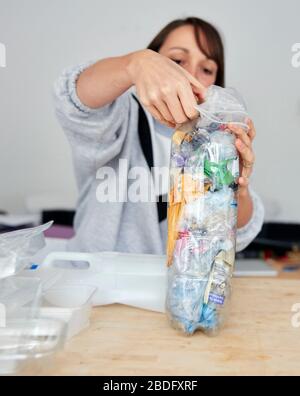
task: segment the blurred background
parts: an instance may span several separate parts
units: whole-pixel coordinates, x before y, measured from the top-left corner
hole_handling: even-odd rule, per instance
[[[6,68],[0,67],[0,150],[0,210],[12,214],[35,214],[42,208],[57,208],[71,210],[75,207],[77,194],[69,145],[54,115],[52,97],[53,83],[63,69],[74,64],[106,57],[120,55],[146,47],[157,32],[167,23],[176,18],[195,16],[211,21],[220,31],[225,42],[226,58],[226,85],[236,87],[243,95],[257,130],[255,142],[256,161],[252,184],[264,201],[266,210],[266,222],[300,223],[300,207],[299,202],[300,182],[299,178],[300,116],[300,61],[295,63],[295,44],[300,42],[300,2],[296,0],[277,1],[265,0],[240,1],[236,0],[194,0],[152,1],[130,0],[125,1],[73,0],[9,0],[0,0],[0,42],[6,46]]]

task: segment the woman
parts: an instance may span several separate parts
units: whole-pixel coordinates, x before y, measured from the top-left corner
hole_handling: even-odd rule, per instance
[[[175,126],[197,116],[195,105],[204,98],[206,88],[213,84],[224,87],[224,62],[223,45],[219,34],[213,26],[195,17],[171,22],[156,36],[147,49],[65,70],[55,85],[55,99],[57,116],[70,141],[79,191],[78,205],[74,223],[76,235],[70,242],[69,249],[84,251],[117,251],[164,254],[167,234],[166,219],[166,205],[161,198],[157,201],[137,202],[123,199],[132,184],[124,183],[132,168],[141,167],[149,173],[152,166],[169,166],[170,139]],[[240,128],[232,127],[232,132],[237,136],[236,146],[241,158],[241,171],[239,180],[237,250],[242,250],[253,240],[260,230],[263,222],[263,207],[259,198],[249,186],[249,180],[254,162],[252,143],[256,133],[253,124],[249,119],[249,134],[244,133]],[[118,187],[118,198],[109,203],[100,198],[104,190],[98,187],[102,167],[112,169],[119,180]],[[165,196],[167,189],[166,182],[157,195]],[[128,168],[120,167],[119,160],[125,160]]]

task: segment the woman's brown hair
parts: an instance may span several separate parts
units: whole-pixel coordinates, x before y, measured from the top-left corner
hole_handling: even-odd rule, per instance
[[[215,85],[223,87],[225,86],[225,75],[224,52],[223,42],[217,29],[209,23],[197,17],[187,17],[189,18],[175,20],[171,22],[162,29],[150,43],[147,48],[152,50],[158,52],[169,34],[174,30],[179,27],[187,25],[191,25],[194,27],[195,39],[200,50],[210,59],[214,60],[218,67]]]

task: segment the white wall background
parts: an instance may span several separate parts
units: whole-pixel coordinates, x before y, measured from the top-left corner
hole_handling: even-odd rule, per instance
[[[294,68],[291,63],[293,43],[300,42],[300,0],[273,1],[269,0],[184,0],[148,0],[105,1],[97,0],[0,0],[0,41],[6,45],[7,57],[7,67],[0,70],[0,209],[20,213],[26,211],[26,201],[29,196],[44,194],[57,194],[62,196],[66,207],[75,205],[76,191],[69,146],[53,114],[51,93],[53,82],[64,67],[87,60],[122,54],[145,47],[152,38],[166,23],[175,18],[195,15],[213,22],[225,36],[227,78],[227,84],[235,87],[241,91],[248,105],[248,109],[256,124],[257,132],[255,147],[257,158],[253,180],[254,187],[264,200],[267,211],[267,219],[300,222],[300,166],[299,161],[300,139],[300,68]]]

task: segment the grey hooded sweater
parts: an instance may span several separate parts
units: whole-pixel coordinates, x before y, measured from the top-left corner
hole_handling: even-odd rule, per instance
[[[166,220],[159,222],[156,202],[133,202],[129,200],[121,202],[100,202],[97,198],[97,191],[100,181],[96,173],[103,167],[111,167],[123,182],[126,177],[119,168],[119,159],[127,159],[129,168],[136,167],[144,167],[150,174],[149,167],[141,147],[138,135],[138,123],[139,107],[134,89],[130,89],[124,93],[112,102],[98,109],[92,109],[82,104],[76,93],[76,82],[80,73],[92,63],[88,63],[64,70],[55,84],[54,93],[55,108],[58,119],[67,136],[71,147],[76,179],[79,193],[74,224],[76,235],[68,243],[68,250],[89,252],[106,251],[115,251],[137,253],[165,254],[167,231],[167,225]],[[250,188],[254,208],[252,217],[247,225],[237,230],[237,251],[244,249],[256,236],[261,229],[263,223],[264,211],[263,205],[258,195]],[[155,132],[153,119],[149,112],[144,109],[149,124],[152,142],[155,141]],[[130,181],[119,184],[119,195],[126,196]]]

